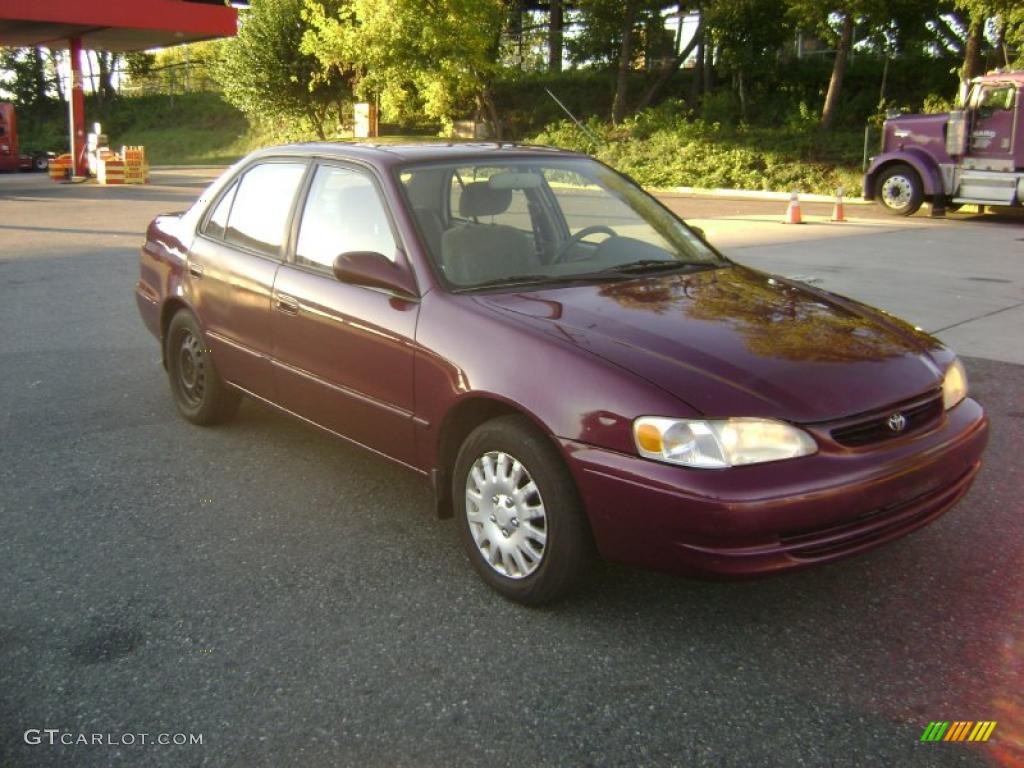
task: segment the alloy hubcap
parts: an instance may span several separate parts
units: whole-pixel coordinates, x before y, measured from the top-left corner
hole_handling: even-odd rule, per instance
[[[911,200],[913,188],[912,184],[907,177],[900,175],[889,177],[883,186],[882,195],[884,202],[891,208],[896,209],[900,209],[907,206]]]
[[[474,542],[485,561],[494,571],[508,578],[521,579],[531,575],[540,565],[545,552],[547,537],[546,513],[540,492],[526,468],[515,458],[504,452],[493,451],[480,456],[471,467],[467,477],[465,498],[467,519]]]

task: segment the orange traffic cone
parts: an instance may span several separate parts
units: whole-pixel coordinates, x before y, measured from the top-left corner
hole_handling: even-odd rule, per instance
[[[791,195],[786,214],[786,219],[784,223],[791,224],[802,224],[802,219],[800,205],[798,195],[796,191],[793,191]]]
[[[837,222],[845,222],[846,220],[844,211],[843,188],[841,187],[837,189],[836,199],[833,210],[832,221]]]

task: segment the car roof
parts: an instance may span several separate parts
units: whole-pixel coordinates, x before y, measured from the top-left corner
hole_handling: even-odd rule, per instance
[[[388,167],[414,162],[424,162],[460,160],[486,161],[490,160],[536,157],[587,157],[582,154],[552,147],[524,145],[498,142],[490,143],[464,142],[433,142],[409,144],[383,144],[340,142],[309,142],[268,147],[254,152],[250,158],[270,156],[293,156],[353,159]]]
[[[996,70],[977,77],[972,80],[973,83],[991,84],[992,83],[1011,83],[1019,85],[1024,85],[1024,71],[1000,71]]]

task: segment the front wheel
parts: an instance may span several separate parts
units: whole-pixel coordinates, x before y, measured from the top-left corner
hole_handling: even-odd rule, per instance
[[[239,394],[226,386],[216,369],[206,341],[194,316],[186,310],[181,310],[171,319],[165,339],[165,356],[172,394],[178,408],[184,417],[195,424],[208,425],[225,422],[231,419],[237,410],[240,399]]]
[[[572,479],[552,442],[522,416],[504,416],[482,424],[468,436],[458,454],[453,475],[453,491],[461,537],[471,563],[483,580],[507,599],[537,606],[563,597],[577,585],[589,569],[595,557],[591,532]]]
[[[44,154],[33,156],[32,164],[33,170],[37,172],[44,172],[48,170],[49,162],[48,156]]]
[[[915,213],[921,206],[924,199],[923,185],[920,176],[911,166],[904,164],[898,164],[889,167],[879,176],[876,185],[876,198],[886,212],[895,215],[909,216]]]

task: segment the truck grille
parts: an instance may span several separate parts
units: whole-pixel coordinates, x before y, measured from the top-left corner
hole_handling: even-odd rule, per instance
[[[858,447],[872,444],[923,431],[937,423],[943,412],[942,394],[938,392],[907,402],[902,403],[857,420],[849,421],[831,429],[830,435],[839,444],[848,447]],[[900,430],[893,430],[889,425],[890,417],[898,413],[905,418],[905,427]]]

